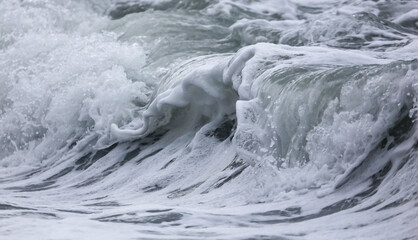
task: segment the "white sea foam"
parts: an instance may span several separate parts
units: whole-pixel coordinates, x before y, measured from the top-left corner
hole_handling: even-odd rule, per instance
[[[115,35],[111,33],[99,34],[92,33],[88,36],[83,36],[77,33],[61,33],[62,29],[57,30],[44,26],[39,30],[28,27],[28,33],[16,37],[13,44],[4,48],[0,54],[1,78],[1,115],[0,120],[2,127],[0,133],[2,145],[1,157],[10,156],[10,160],[2,161],[3,166],[17,164],[24,160],[9,155],[18,151],[23,151],[40,161],[71,142],[85,136],[87,131],[97,135],[106,144],[108,137],[108,129],[113,122],[129,121],[135,117],[135,107],[133,101],[140,105],[144,105],[148,99],[150,91],[142,80],[141,68],[145,61],[145,56],[141,47],[136,44],[124,44],[118,43]],[[35,10],[37,6],[19,10],[27,14]],[[36,12],[36,17],[44,17],[42,13]],[[22,20],[22,24],[26,24],[27,20]],[[41,8],[43,12],[49,10]]]

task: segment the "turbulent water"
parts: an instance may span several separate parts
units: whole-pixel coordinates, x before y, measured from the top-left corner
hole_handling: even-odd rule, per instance
[[[418,2],[402,0],[348,1],[326,0],[140,0],[125,1],[103,0],[1,0],[0,5],[0,239],[277,239],[281,240],[418,239]]]

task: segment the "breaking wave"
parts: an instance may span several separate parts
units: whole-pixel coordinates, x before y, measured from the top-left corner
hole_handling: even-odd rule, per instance
[[[342,2],[337,1],[267,0],[259,1],[229,0],[207,1],[146,0],[124,1],[10,1],[0,2],[0,194],[1,235],[8,239],[374,239],[417,239],[418,193],[417,189],[418,109],[418,27],[417,2],[367,1]]]

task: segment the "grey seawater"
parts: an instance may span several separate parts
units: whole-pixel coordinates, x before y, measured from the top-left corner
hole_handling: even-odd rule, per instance
[[[418,2],[414,1],[252,0],[143,0],[121,1],[112,0],[32,1],[9,0],[0,2],[0,239],[322,239],[418,239],[418,124]]]

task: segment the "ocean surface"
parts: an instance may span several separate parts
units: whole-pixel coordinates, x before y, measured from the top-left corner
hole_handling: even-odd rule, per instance
[[[395,0],[143,0],[0,0],[0,240],[92,240],[165,239],[320,240],[418,240],[418,1]]]

